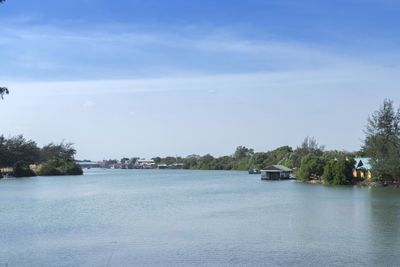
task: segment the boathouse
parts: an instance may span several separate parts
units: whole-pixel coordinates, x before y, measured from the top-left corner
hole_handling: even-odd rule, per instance
[[[368,158],[355,158],[356,163],[353,172],[353,176],[356,178],[367,179],[371,179],[372,175],[371,174],[371,170],[370,159]]]
[[[273,180],[290,179],[293,171],[291,169],[281,165],[271,165],[261,170],[261,179],[264,180]]]

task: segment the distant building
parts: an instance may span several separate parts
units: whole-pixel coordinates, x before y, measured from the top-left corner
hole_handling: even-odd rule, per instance
[[[144,169],[151,169],[155,167],[155,163],[154,160],[150,160],[141,159],[137,160],[135,164],[135,168]]]
[[[159,169],[168,169],[168,165],[166,164],[160,164],[156,167]]]
[[[356,178],[367,179],[371,179],[372,176],[371,171],[372,168],[370,164],[370,158],[355,158],[356,163],[353,172],[353,176]]]
[[[292,175],[292,169],[286,167],[281,165],[271,165],[261,170],[261,179],[264,180],[275,180],[286,179],[290,179]]]

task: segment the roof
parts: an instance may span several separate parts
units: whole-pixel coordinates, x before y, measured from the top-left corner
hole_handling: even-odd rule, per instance
[[[362,169],[371,170],[372,168],[372,167],[370,163],[370,158],[355,158],[356,163],[355,168],[356,169]]]
[[[267,167],[260,171],[276,172],[292,172],[292,169],[286,167],[282,165],[272,165]]]

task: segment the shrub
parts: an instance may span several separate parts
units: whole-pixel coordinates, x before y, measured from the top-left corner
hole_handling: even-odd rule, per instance
[[[319,157],[312,154],[308,154],[308,155],[304,157],[301,163],[301,166],[297,174],[298,174],[299,179],[304,181],[316,178],[320,178],[322,176],[324,169],[324,161]]]
[[[58,168],[63,175],[81,175],[83,174],[83,170],[82,169],[79,165],[74,162],[65,162],[64,164],[59,167]]]
[[[68,175],[80,175],[84,174],[82,169],[79,165],[72,161],[68,161],[57,159],[55,160],[50,160],[42,164],[40,169],[39,171],[39,175],[44,176],[49,176]]]
[[[21,161],[19,161],[14,165],[13,172],[13,176],[16,177],[29,177],[36,176],[36,174],[28,167],[30,166]]]
[[[347,184],[351,182],[353,178],[353,175],[352,170],[355,164],[355,163],[354,159],[347,159],[343,157],[340,157],[342,158],[330,160],[326,165],[324,169],[324,175],[323,173],[324,180],[327,184],[338,185],[342,185]]]

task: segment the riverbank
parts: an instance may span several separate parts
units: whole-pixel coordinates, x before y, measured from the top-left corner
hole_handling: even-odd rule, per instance
[[[396,188],[400,188],[400,182],[394,181],[367,181],[361,180],[363,181],[356,181],[349,183],[343,185],[347,186],[351,185],[349,186],[368,187],[379,187]],[[328,185],[330,184],[325,183],[323,179],[319,180],[310,180],[306,181],[296,180],[303,183],[311,184],[315,184]]]

